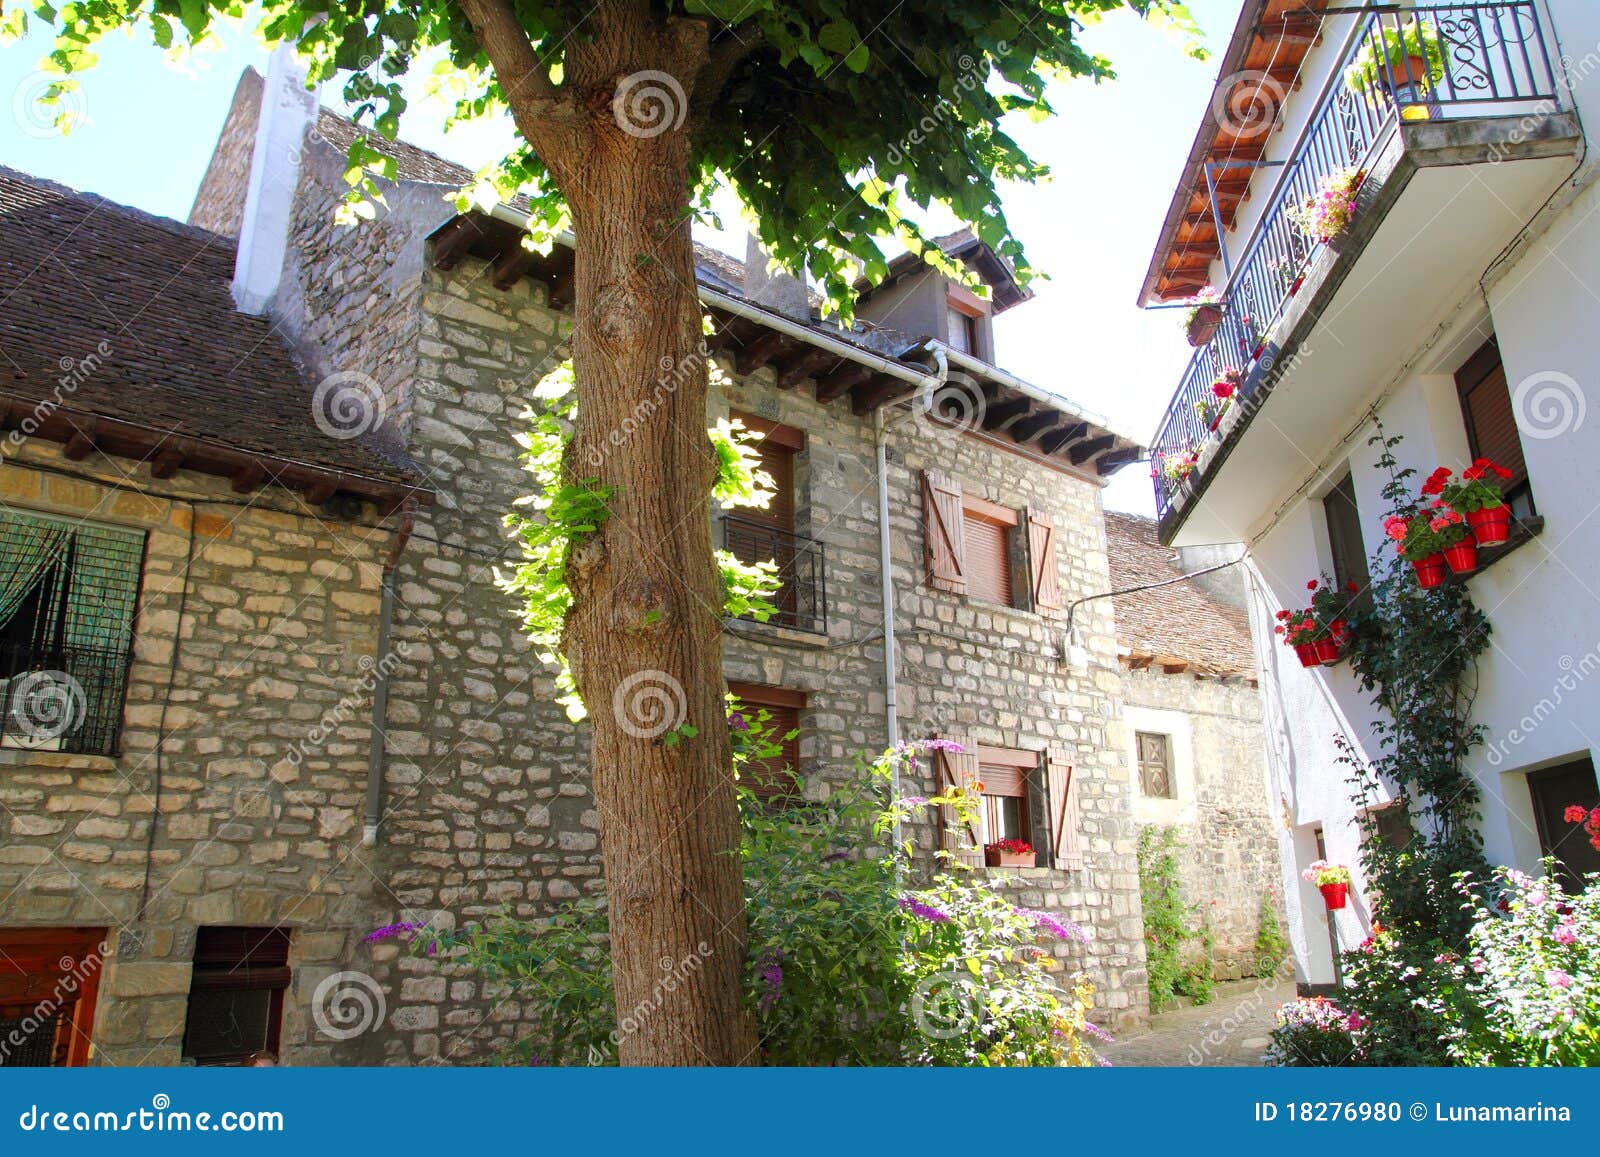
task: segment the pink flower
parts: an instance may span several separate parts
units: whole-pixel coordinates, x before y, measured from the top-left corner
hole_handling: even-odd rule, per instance
[[[1559,989],[1564,990],[1571,988],[1573,980],[1572,976],[1561,969],[1547,971],[1546,977],[1550,984]]]
[[[1571,923],[1563,923],[1555,929],[1554,937],[1557,943],[1566,946],[1574,945],[1577,941],[1577,932]]]

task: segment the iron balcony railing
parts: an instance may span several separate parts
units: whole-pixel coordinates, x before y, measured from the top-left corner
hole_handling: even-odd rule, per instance
[[[823,544],[759,521],[728,514],[723,521],[724,548],[746,564],[770,561],[776,564],[781,585],[774,601],[779,611],[766,621],[785,627],[820,634],[827,633],[826,561]]]
[[[1217,433],[1196,403],[1213,404],[1212,383],[1235,374],[1242,384],[1231,405],[1248,408],[1263,378],[1264,340],[1299,287],[1307,266],[1322,247],[1295,226],[1288,211],[1319,191],[1325,179],[1339,172],[1368,168],[1398,118],[1471,116],[1484,106],[1526,104],[1552,112],[1557,102],[1556,74],[1535,2],[1513,2],[1386,7],[1364,15],[1326,93],[1288,161],[1245,249],[1230,271],[1222,295],[1223,320],[1213,337],[1192,356],[1151,447],[1158,515],[1166,517],[1194,476],[1165,466],[1192,460]],[[1416,44],[1419,32],[1426,65],[1423,69],[1400,54]]]
[[[126,650],[66,645],[0,643],[0,749],[45,751],[109,756],[117,754],[129,666]]]

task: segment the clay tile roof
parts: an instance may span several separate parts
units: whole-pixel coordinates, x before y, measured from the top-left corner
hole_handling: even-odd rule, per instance
[[[236,311],[230,289],[236,249],[233,240],[0,167],[0,403],[14,408],[52,400],[82,428],[97,418],[170,433],[172,439],[203,443],[388,484],[411,481],[407,467],[354,440],[338,440],[323,434],[313,422],[311,391],[267,320]],[[81,381],[57,399],[63,373],[82,366]]]
[[[1246,613],[1214,597],[1194,580],[1120,596],[1113,599],[1118,644],[1137,658],[1186,662],[1198,670],[1218,674],[1255,676],[1255,659]],[[1105,517],[1111,583],[1115,590],[1172,579],[1184,573],[1172,550],[1159,544],[1156,520],[1107,511]]]

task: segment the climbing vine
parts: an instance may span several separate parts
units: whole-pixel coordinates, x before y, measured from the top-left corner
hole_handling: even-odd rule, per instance
[[[530,493],[518,500],[505,521],[521,545],[522,561],[509,573],[496,574],[500,586],[519,598],[524,630],[538,649],[539,660],[557,668],[558,699],[574,722],[586,713],[561,647],[571,597],[566,575],[570,559],[609,518],[614,489],[601,485],[597,477],[583,474],[570,448],[577,413],[572,362],[560,365],[538,383],[526,415],[527,431],[518,435],[523,465],[534,481]],[[753,444],[757,437],[737,420],[722,419],[706,433],[718,469],[712,497],[725,509],[740,506],[766,507],[774,493],[772,478],[762,471]],[[744,563],[723,549],[716,555],[723,585],[725,614],[731,618],[751,617],[763,622],[777,611],[772,599],[780,584],[774,562]],[[695,729],[676,728],[669,743],[693,737]],[[713,385],[726,380],[713,363],[710,374]]]
[[[1174,828],[1150,825],[1141,831],[1137,849],[1146,947],[1146,963],[1151,1010],[1158,1011],[1172,1004],[1178,996],[1189,996],[1197,1005],[1208,1003],[1214,995],[1214,932],[1207,917],[1192,925],[1192,909],[1183,900],[1179,883],[1178,838]]]
[[[1351,658],[1362,687],[1381,710],[1373,728],[1377,754],[1368,757],[1342,735],[1336,741],[1351,784],[1361,832],[1361,859],[1373,903],[1375,937],[1346,955],[1347,1003],[1362,1032],[1367,1064],[1448,1064],[1438,1027],[1417,1004],[1415,994],[1449,986],[1448,963],[1472,927],[1472,913],[1462,905],[1456,877],[1463,872],[1484,880],[1490,875],[1478,827],[1481,790],[1464,766],[1471,751],[1485,740],[1484,729],[1471,721],[1477,682],[1477,657],[1488,647],[1489,625],[1461,582],[1424,590],[1396,551],[1381,550],[1370,560],[1371,590],[1351,606]],[[1416,471],[1401,467],[1394,452],[1402,438],[1386,434],[1381,424],[1369,443],[1382,449],[1377,466],[1389,476],[1381,492],[1392,514],[1410,519],[1420,508],[1408,482]],[[1372,810],[1381,786],[1388,786],[1411,834],[1407,840],[1384,839]]]

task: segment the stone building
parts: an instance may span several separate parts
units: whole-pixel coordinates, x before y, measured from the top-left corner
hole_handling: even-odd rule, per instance
[[[1252,975],[1260,963],[1255,946],[1266,905],[1281,919],[1283,901],[1277,893],[1278,867],[1269,798],[1263,717],[1243,576],[1232,562],[1243,550],[1235,545],[1212,555],[1161,547],[1155,520],[1110,511],[1105,516],[1112,585],[1125,593],[1115,598],[1116,634],[1123,668],[1122,725],[1136,825],[1176,829],[1181,895],[1194,911],[1193,927],[1208,923],[1215,938],[1213,973],[1220,980]]]
[[[7,589],[60,574],[70,618],[76,570],[38,544],[98,527],[124,545],[118,590],[131,591],[110,636],[128,672],[125,708],[112,679],[79,694],[104,729],[92,743],[76,728],[7,732],[0,783],[0,949],[31,964],[0,977],[0,1033],[59,1061],[133,1063],[447,1063],[487,1057],[516,1037],[524,1013],[515,997],[454,966],[363,937],[398,920],[448,927],[504,909],[527,916],[604,887],[598,817],[589,793],[584,728],[568,723],[493,571],[516,557],[501,517],[529,487],[516,440],[535,386],[564,356],[571,325],[571,250],[527,251],[514,207],[458,215],[446,200],[466,171],[403,143],[384,145],[399,165],[377,220],[352,230],[333,224],[352,128],[276,69],[243,76],[188,225],[161,221],[16,174],[5,176],[0,252],[27,292],[0,320],[0,344],[22,370],[1,388],[13,432],[0,476],[5,531],[35,557]],[[967,750],[926,771],[927,780],[981,775],[989,789],[978,843],[1017,835],[1036,847],[1039,865],[1007,874],[1020,903],[1063,914],[1091,931],[1090,944],[1056,949],[1095,979],[1099,1020],[1126,1027],[1146,1017],[1143,942],[1120,707],[1125,683],[1108,599],[1066,608],[1111,586],[1100,494],[1107,475],[1142,452],[1098,418],[992,364],[992,313],[1026,300],[1002,262],[964,233],[944,242],[989,284],[983,297],[905,262],[863,300],[848,333],[814,318],[804,286],[706,249],[699,270],[713,360],[728,375],[707,419],[733,413],[766,435],[761,453],[782,494],[766,513],[717,514],[719,539],[741,556],[779,560],[785,580],[777,620],[729,622],[724,653],[731,690],[799,730],[782,768],[815,796],[859,786],[852,760],[903,737],[959,737]],[[62,241],[119,287],[101,316],[81,310],[72,282],[40,276],[28,258]],[[58,643],[9,668],[14,683],[48,667],[70,691],[87,669]],[[929,851],[942,836],[933,822],[913,835]]]

